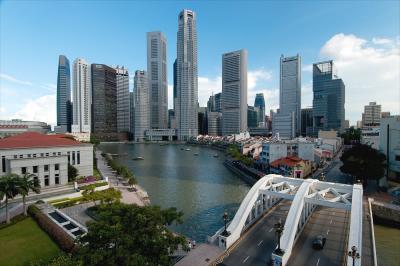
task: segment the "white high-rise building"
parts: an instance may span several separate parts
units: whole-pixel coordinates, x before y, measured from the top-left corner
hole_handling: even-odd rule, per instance
[[[147,70],[149,82],[150,98],[150,127],[156,129],[163,129],[168,127],[168,94],[167,71],[167,66],[166,51],[167,43],[165,35],[161,32],[157,31],[155,32],[147,32]]]
[[[128,69],[124,68],[124,66],[120,67],[118,66],[115,68],[116,72],[116,78],[117,100],[117,130],[120,134],[120,132],[130,132],[130,105],[129,82],[129,76]]]
[[[247,131],[247,50],[242,49],[242,50],[226,53],[222,55],[222,134],[225,135],[238,134]]]
[[[91,133],[91,81],[90,66],[84,59],[78,58],[74,61],[73,70],[73,119],[72,132],[77,133]]]
[[[177,86],[176,91],[177,95],[176,100],[176,107],[175,114],[178,131],[178,140],[187,140],[198,135],[198,115],[197,111],[198,99],[198,80],[197,57],[197,41],[196,18],[195,12],[188,10],[184,10],[179,14],[178,21],[179,27],[177,37],[177,50],[176,73],[176,78]]]
[[[380,125],[381,115],[381,105],[377,105],[376,102],[370,102],[369,105],[364,106],[364,113],[362,114],[362,118],[363,126],[365,127],[378,126]]]
[[[135,125],[134,128],[135,132],[134,137],[135,141],[145,141],[145,136],[146,130],[150,129],[150,118],[149,111],[150,113],[149,100],[149,95],[148,80],[146,71],[137,70],[135,73],[134,82],[134,93],[135,101],[134,99],[135,110],[134,108],[135,114],[134,121]]]

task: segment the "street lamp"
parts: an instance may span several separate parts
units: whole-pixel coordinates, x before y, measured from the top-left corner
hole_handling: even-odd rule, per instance
[[[357,250],[356,246],[352,246],[350,251],[348,252],[348,256],[352,258],[353,262],[353,264],[351,265],[355,266],[355,259],[360,259],[360,255],[357,251]]]
[[[325,177],[324,172],[322,172],[320,177],[320,181],[324,181],[325,179]]]
[[[225,227],[225,228],[222,234],[224,236],[229,236],[229,232],[227,230],[227,223],[229,216],[228,218],[228,213],[226,212],[224,212],[223,217],[222,217],[224,221]]]
[[[280,244],[280,240],[282,233],[284,229],[284,225],[283,227],[281,220],[279,219],[278,223],[274,224],[274,226],[276,233],[278,237],[278,247],[275,251],[276,254],[281,255],[284,253],[282,249],[281,251]]]

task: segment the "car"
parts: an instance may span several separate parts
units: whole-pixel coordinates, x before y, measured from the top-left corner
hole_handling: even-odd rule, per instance
[[[324,247],[326,240],[326,238],[321,235],[317,235],[319,236],[316,236],[312,243],[312,247],[317,250],[322,250]]]

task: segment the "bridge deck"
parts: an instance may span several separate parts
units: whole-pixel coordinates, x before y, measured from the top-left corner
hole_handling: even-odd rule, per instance
[[[364,266],[372,266],[374,265],[373,260],[373,248],[371,230],[371,221],[369,215],[368,201],[364,200],[363,207],[363,240],[362,255],[361,257],[362,261],[361,265]]]

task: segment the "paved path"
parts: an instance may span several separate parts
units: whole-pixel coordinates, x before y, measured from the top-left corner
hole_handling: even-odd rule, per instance
[[[212,261],[216,260],[224,251],[225,250],[221,249],[217,246],[209,244],[200,244],[200,245],[190,251],[187,256],[175,264],[175,266],[205,266],[209,265]]]
[[[68,207],[61,209],[61,211],[81,224],[86,226],[86,224],[88,221],[92,221],[92,218],[88,216],[85,212],[86,209],[92,206],[94,206],[94,203],[92,202],[87,202],[89,203],[84,203],[69,207]]]

